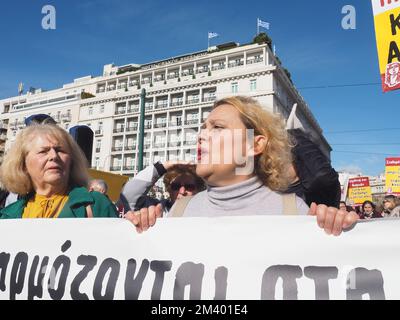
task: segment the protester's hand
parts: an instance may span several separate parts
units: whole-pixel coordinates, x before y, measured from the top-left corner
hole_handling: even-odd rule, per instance
[[[132,222],[135,226],[138,233],[142,233],[144,231],[148,230],[148,228],[154,226],[156,222],[157,218],[163,217],[162,216],[162,206],[163,205],[159,204],[156,206],[151,206],[147,208],[143,208],[139,211],[130,211],[126,213],[125,218]]]
[[[340,235],[343,229],[349,228],[355,224],[359,218],[357,214],[353,211],[349,212],[345,211],[332,207],[328,207],[325,205],[317,205],[316,203],[312,203],[308,214],[317,217],[317,222],[319,227],[325,230],[327,234],[336,236]]]
[[[189,161],[177,160],[173,160],[169,161],[166,161],[162,163],[162,164],[167,171],[174,167],[174,166],[179,165],[193,165],[194,163]]]

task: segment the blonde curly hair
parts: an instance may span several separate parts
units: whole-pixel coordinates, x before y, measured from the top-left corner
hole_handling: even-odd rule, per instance
[[[234,96],[221,99],[215,102],[213,108],[226,104],[233,106],[240,114],[241,120],[247,129],[254,129],[254,135],[264,135],[268,140],[267,145],[262,153],[255,158],[255,173],[266,186],[275,191],[285,191],[289,185],[292,178],[289,169],[292,164],[291,146],[287,132],[285,129],[285,124],[284,120],[280,115],[276,115],[266,110],[254,99],[250,97],[240,96]]]
[[[26,195],[34,190],[32,181],[26,169],[25,160],[33,140],[38,136],[43,135],[49,136],[53,138],[58,142],[63,144],[67,149],[71,157],[71,164],[69,182],[69,186],[86,186],[88,181],[88,166],[86,158],[78,145],[65,130],[53,124],[33,124],[20,131],[11,147],[5,156],[2,164],[0,168],[0,178],[2,186],[7,190],[20,195]]]

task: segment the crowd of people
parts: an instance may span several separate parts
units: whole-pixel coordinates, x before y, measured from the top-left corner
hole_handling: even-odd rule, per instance
[[[394,195],[386,195],[380,203],[376,204],[373,202],[368,200],[363,202],[362,206],[352,206],[348,205],[343,201],[340,202],[340,209],[348,211],[353,211],[357,213],[360,219],[385,218],[400,218],[400,198]]]
[[[210,217],[256,215],[311,215],[316,217],[317,225],[329,234],[338,235],[344,230],[354,225],[358,220],[388,216],[399,216],[400,208],[398,199],[393,196],[386,196],[382,210],[378,210],[373,202],[365,202],[359,211],[340,202],[340,186],[336,172],[318,148],[302,130],[288,131],[282,118],[267,111],[253,98],[236,96],[217,101],[208,117],[203,124],[198,137],[198,155],[196,164],[182,161],[157,162],[140,172],[125,185],[116,204],[107,197],[107,184],[100,180],[89,180],[87,160],[77,144],[65,130],[50,122],[32,123],[20,132],[5,157],[0,169],[0,179],[3,189],[15,196],[15,200],[0,210],[0,218],[50,218],[119,217],[117,209],[122,207],[122,217],[132,222],[139,233],[155,225],[158,218],[191,217]],[[162,176],[169,199],[156,199],[148,196],[148,192]]]

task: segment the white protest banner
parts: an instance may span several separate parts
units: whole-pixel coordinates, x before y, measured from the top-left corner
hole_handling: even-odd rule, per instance
[[[217,299],[224,300],[241,299],[400,299],[400,232],[400,220],[390,220],[380,219],[357,224],[354,229],[336,237],[326,235],[317,225],[315,217],[281,216],[254,216],[246,217],[159,219],[154,227],[142,234],[137,234],[131,223],[123,219],[86,219],[6,220],[0,221],[0,299]]]

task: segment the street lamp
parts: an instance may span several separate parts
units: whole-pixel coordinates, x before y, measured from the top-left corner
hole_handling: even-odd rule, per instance
[[[142,88],[141,95],[140,94],[141,99],[140,114],[139,135],[139,144],[138,165],[138,172],[142,171],[143,169],[143,161],[144,141],[144,132],[145,112],[145,98],[146,92],[145,88]]]

